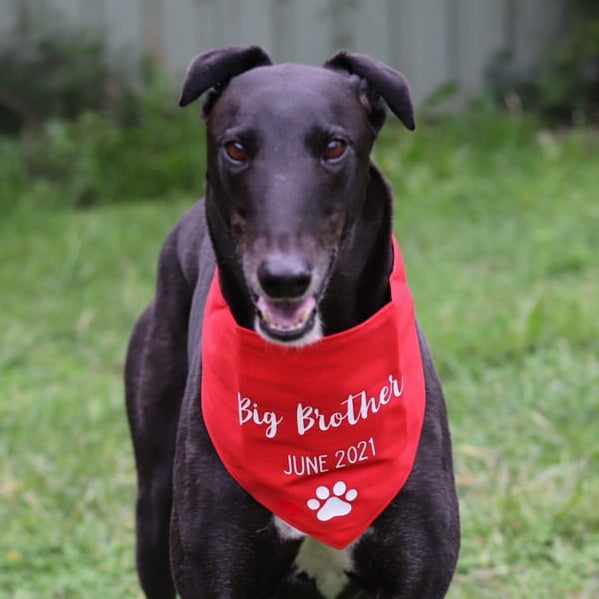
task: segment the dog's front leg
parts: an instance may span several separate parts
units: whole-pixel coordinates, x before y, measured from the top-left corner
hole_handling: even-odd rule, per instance
[[[181,599],[271,599],[276,587],[291,569],[299,547],[300,541],[283,541],[272,522],[272,514],[258,503],[233,480],[220,461],[204,429],[198,399],[192,395],[184,400],[181,416],[175,463],[170,543],[172,569],[176,587]]]
[[[226,501],[208,514],[190,525],[189,519],[190,513],[186,508],[180,514],[176,500],[171,521],[171,552],[175,585],[181,599],[272,599],[275,589],[291,569],[296,550],[292,543],[281,544],[271,524],[260,522],[261,528],[256,529],[256,525],[262,518],[248,505],[241,510],[252,523],[241,522],[227,514]],[[191,532],[197,523],[199,527],[196,533]]]
[[[458,546],[456,539],[457,522],[453,513],[452,499],[442,492],[432,499],[416,491],[402,492],[358,543],[353,553],[353,562],[356,578],[369,592],[372,599],[443,599],[446,595],[456,563]]]
[[[451,456],[451,443],[447,425],[445,405],[440,385],[433,370],[428,349],[422,339],[427,386],[427,401],[425,421],[417,457],[411,476],[398,495],[355,546],[352,557],[357,579],[370,590],[374,599],[441,599],[445,597],[456,566],[460,543],[458,507]]]
[[[179,413],[187,375],[187,327],[192,288],[183,275],[177,251],[180,225],[169,236],[162,249],[159,264],[156,296],[137,322],[128,347],[125,378],[127,411],[133,442],[138,480],[138,490],[136,511],[137,567],[140,581],[148,599],[173,599],[175,595],[170,569],[168,546],[173,464]]]

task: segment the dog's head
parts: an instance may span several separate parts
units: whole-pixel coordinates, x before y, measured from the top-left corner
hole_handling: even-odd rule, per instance
[[[265,338],[276,343],[304,345],[323,336],[318,309],[340,248],[359,215],[366,196],[372,144],[386,117],[382,97],[407,128],[414,129],[414,115],[408,82],[400,73],[367,56],[341,52],[330,58],[322,68],[291,64],[273,65],[261,47],[227,48],[197,55],[190,64],[179,103],[184,107],[206,91],[212,90],[202,110],[207,124],[208,152],[206,208],[211,234],[222,274],[236,280],[237,289],[243,289],[244,302],[249,305],[254,328]]]

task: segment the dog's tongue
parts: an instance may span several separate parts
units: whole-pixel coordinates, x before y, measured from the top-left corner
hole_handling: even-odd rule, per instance
[[[298,301],[273,301],[260,296],[257,302],[257,307],[265,321],[270,325],[283,330],[292,329],[298,327],[307,321],[315,307],[316,303],[314,297],[310,296]]]

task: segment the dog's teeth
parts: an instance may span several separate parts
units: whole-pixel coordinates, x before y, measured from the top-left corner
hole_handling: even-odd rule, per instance
[[[301,330],[309,320],[313,312],[313,308],[304,308],[294,322],[287,319],[279,319],[276,314],[274,315],[271,313],[267,305],[259,305],[266,303],[259,300],[257,308],[262,320],[271,330],[283,333],[292,333]]]
[[[295,324],[282,325],[270,322],[265,319],[266,323],[273,329],[281,331],[286,332],[294,331],[300,329],[306,321],[303,320]]]

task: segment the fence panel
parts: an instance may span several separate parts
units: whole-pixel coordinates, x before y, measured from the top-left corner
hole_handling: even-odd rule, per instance
[[[144,0],[130,0],[126,2],[119,0],[103,0],[104,6],[105,31],[108,39],[109,50],[115,59],[128,65],[135,65],[141,57],[142,53],[141,37],[142,33],[141,10],[139,2]]]
[[[569,1],[561,2],[554,0],[519,0],[514,3],[514,10],[512,27],[513,33],[513,45],[510,49],[516,58],[520,69],[527,71],[534,67],[546,47],[565,24],[565,10]]]
[[[295,60],[308,64],[321,65],[332,52],[330,41],[330,0],[295,0],[293,17],[295,22],[291,25],[295,28],[295,55],[286,57],[286,60]]]
[[[387,0],[361,0],[357,5],[353,15],[354,21],[354,26],[353,37],[355,44],[354,49],[359,52],[371,55],[385,62],[392,62],[390,52],[390,42],[389,37],[393,32],[392,28],[388,26]],[[395,66],[402,68],[400,62]]]
[[[43,3],[43,4],[58,16],[65,17],[67,22],[67,23],[80,24],[83,22],[83,13],[81,4],[81,0],[49,0]],[[30,7],[30,2],[25,2],[24,6]]]
[[[454,75],[459,82],[461,93],[464,97],[470,97],[483,86],[485,68],[489,61],[504,45],[505,36],[504,25],[504,3],[498,2],[480,2],[480,0],[456,0],[456,12],[452,21],[454,28],[453,33],[457,55],[457,71]]]
[[[18,20],[18,7],[15,0],[0,0],[0,36],[4,37],[8,34],[14,31],[17,26]]]
[[[31,22],[44,22],[44,8],[63,14],[66,21],[97,29],[105,35],[112,54],[135,61],[145,52],[158,57],[177,82],[194,53],[227,44],[244,45],[256,43],[264,46],[276,61],[295,61],[318,65],[340,47],[373,55],[403,71],[411,81],[416,101],[420,102],[444,83],[453,80],[458,82],[463,98],[470,97],[482,88],[486,64],[499,50],[507,48],[514,53],[517,64],[528,70],[537,61],[543,46],[559,28],[566,0],[208,0],[0,0],[0,33],[14,30],[24,6],[31,8]]]
[[[177,10],[169,10],[164,13],[165,63],[175,79],[175,73],[184,69],[189,60],[198,52],[212,46],[212,29],[210,25],[210,7],[206,1],[190,0],[179,0]]]

